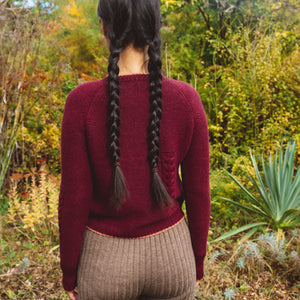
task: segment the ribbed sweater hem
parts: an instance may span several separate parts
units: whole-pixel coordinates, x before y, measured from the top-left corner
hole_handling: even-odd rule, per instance
[[[155,223],[144,226],[140,228],[137,228],[133,231],[129,232],[129,231],[124,232],[118,231],[115,227],[112,231],[112,228],[107,228],[103,227],[101,223],[100,224],[98,219],[89,218],[86,228],[100,234],[107,236],[126,238],[140,238],[150,236],[166,230],[175,225],[179,222],[184,218],[184,214],[181,210],[177,210],[175,213],[167,218]],[[123,229],[121,225],[120,228]]]

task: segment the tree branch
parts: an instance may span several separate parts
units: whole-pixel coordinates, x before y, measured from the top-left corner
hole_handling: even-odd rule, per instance
[[[204,11],[200,5],[197,5],[198,8],[204,19],[206,23],[207,28],[210,29],[210,24],[209,15],[206,15]]]

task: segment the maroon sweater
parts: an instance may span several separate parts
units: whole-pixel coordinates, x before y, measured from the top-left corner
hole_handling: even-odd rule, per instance
[[[189,84],[162,76],[162,114],[160,134],[160,154],[158,171],[173,201],[172,205],[161,210],[151,197],[151,170],[148,160],[147,132],[150,110],[148,80],[149,74],[136,74],[119,76],[120,98],[120,164],[128,185],[130,195],[119,211],[112,209],[108,202],[111,194],[112,175],[114,170],[107,147],[107,94],[106,90],[107,78],[82,84],[69,93],[67,98],[64,111],[61,134],[61,182],[59,200],[60,265],[63,272],[62,285],[67,292],[71,290],[77,285],[77,269],[84,232],[87,227],[103,234],[119,237],[135,238],[152,234],[168,228],[183,218],[182,203],[185,199],[188,220],[196,263],[197,279],[203,278],[203,263],[206,253],[210,214],[209,157],[208,126],[206,116],[198,93]],[[179,176],[179,165],[181,165],[182,181]]]

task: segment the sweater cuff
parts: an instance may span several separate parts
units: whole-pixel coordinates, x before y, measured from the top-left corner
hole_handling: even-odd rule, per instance
[[[70,274],[71,275],[68,275],[64,273],[63,272],[62,284],[65,291],[69,292],[74,290],[76,286],[76,274],[75,276]]]
[[[200,259],[196,259],[196,280],[201,280],[203,278],[204,274],[204,258],[198,258]]]

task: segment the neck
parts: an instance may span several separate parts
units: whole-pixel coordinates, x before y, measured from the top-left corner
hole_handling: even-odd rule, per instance
[[[119,69],[119,75],[141,74],[148,74],[148,50],[148,46],[143,49],[135,48],[132,45],[128,45],[120,54],[120,58],[118,63]]]

